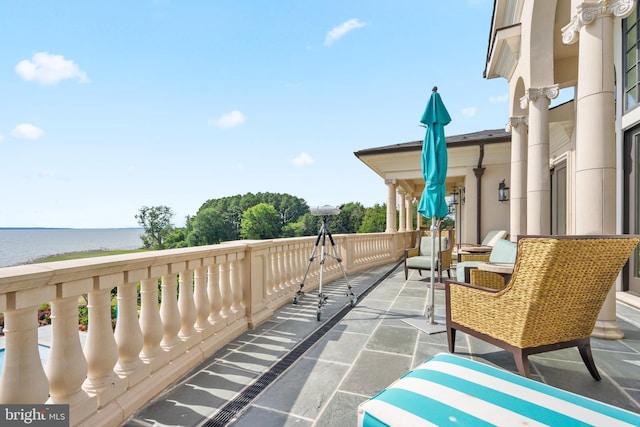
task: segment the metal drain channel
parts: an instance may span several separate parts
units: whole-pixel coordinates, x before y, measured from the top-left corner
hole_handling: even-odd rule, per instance
[[[216,414],[201,425],[204,427],[225,427],[238,414],[258,396],[264,389],[274,381],[314,344],[338,323],[352,308],[348,305],[334,315],[308,337],[287,353],[284,357],[237,396],[223,407]],[[397,269],[401,261],[377,280],[358,297],[358,301],[372,290],[388,277],[391,273]]]

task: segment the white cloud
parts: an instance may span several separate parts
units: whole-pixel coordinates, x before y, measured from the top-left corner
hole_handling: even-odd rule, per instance
[[[506,93],[506,94],[498,96],[493,96],[489,98],[489,102],[492,104],[503,103],[507,101],[508,99],[508,93]]]
[[[305,152],[301,152],[299,156],[291,160],[291,163],[296,167],[301,167],[315,163],[315,161],[309,154]]]
[[[211,119],[209,122],[221,128],[226,128],[238,126],[246,121],[244,114],[237,110],[232,111],[224,114],[216,119]]]
[[[38,139],[44,135],[44,131],[36,126],[29,124],[24,123],[17,126],[12,130],[11,134],[13,138],[20,139],[29,139],[34,140]]]
[[[46,85],[54,85],[65,79],[72,79],[77,78],[80,83],[86,83],[90,81],[86,73],[79,68],[80,67],[71,60],[67,60],[61,55],[55,55],[44,52],[40,52],[33,55],[32,60],[23,60],[18,63],[15,68],[16,73],[23,79],[27,81],[34,81]]]
[[[324,42],[325,46],[329,46],[335,41],[339,40],[341,38],[349,32],[355,29],[361,28],[366,26],[367,24],[361,22],[355,18],[347,21],[338,26],[333,28],[327,35]]]
[[[476,107],[466,107],[461,110],[463,116],[468,117],[473,117],[476,115],[477,109]]]

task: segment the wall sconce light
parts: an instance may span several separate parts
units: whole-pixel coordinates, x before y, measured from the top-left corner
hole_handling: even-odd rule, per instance
[[[451,197],[451,205],[458,205],[459,203],[459,194],[456,189],[455,186],[454,188],[450,195]]]
[[[499,184],[498,189],[498,199],[500,202],[509,201],[509,187],[506,186],[504,178]]]

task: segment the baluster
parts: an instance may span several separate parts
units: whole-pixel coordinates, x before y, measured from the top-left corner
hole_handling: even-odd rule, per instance
[[[236,258],[230,264],[230,273],[233,302],[231,307],[237,318],[243,318],[246,314],[246,309],[243,300],[243,284],[241,278],[241,264],[240,260]]]
[[[272,300],[275,296],[273,288],[273,284],[269,253],[267,248],[266,254],[260,255],[259,256],[262,263],[262,271],[264,275],[264,281],[265,285],[264,290],[264,299],[266,303]]]
[[[303,279],[305,271],[306,271],[307,259],[306,247],[304,243],[300,243],[298,246],[297,257],[297,267],[298,273],[296,283],[297,286],[299,286]]]
[[[181,327],[179,332],[179,336],[186,344],[187,348],[191,348],[199,342],[199,336],[195,328],[196,314],[193,290],[193,272],[190,270],[185,270],[180,273],[179,278],[179,291],[178,300],[179,312],[181,319]]]
[[[45,368],[50,387],[50,397],[47,403],[69,403],[74,406],[81,402],[85,404],[89,397],[82,389],[82,385],[87,375],[87,363],[83,353],[78,330],[78,296],[55,300],[51,303],[52,337],[52,345]]]
[[[138,317],[137,306],[137,283],[128,283],[118,286],[117,292],[118,312],[114,336],[118,347],[119,356],[115,371],[119,376],[126,378],[129,387],[133,386],[144,379],[150,374],[150,370],[149,366],[144,364],[140,357],[140,353],[143,347],[144,341]]]
[[[111,288],[102,289],[96,284],[93,291],[88,293],[88,330],[84,350],[85,357],[88,365],[87,376],[83,386],[84,390],[98,397],[98,406],[102,407],[123,392],[126,385],[114,372],[114,367],[118,359],[118,349],[114,337],[111,314]]]
[[[215,332],[222,330],[226,324],[221,315],[222,303],[219,281],[219,264],[212,264],[207,267],[207,286],[210,308],[208,320],[213,326]]]
[[[18,310],[8,310],[4,313],[5,319],[5,356],[4,365],[0,379],[0,404],[15,404],[28,402],[33,403],[45,403],[49,394],[49,384],[40,357],[38,347],[38,332],[37,307],[30,307]]]
[[[141,359],[150,366],[151,372],[155,371],[169,362],[169,353],[162,348],[161,342],[164,332],[161,318],[158,307],[158,278],[149,278],[141,281],[141,299],[140,326],[143,336],[143,346],[140,355]]]
[[[162,276],[162,280],[161,284],[162,294],[160,306],[160,314],[164,329],[164,334],[160,345],[166,350],[170,352],[170,359],[172,360],[184,351],[186,347],[178,335],[181,327],[181,322],[177,299],[177,274],[171,273]]]
[[[272,291],[273,297],[276,298],[281,295],[281,290],[279,286],[278,280],[277,259],[276,247],[270,248],[269,247],[268,264],[267,269],[268,267],[270,274],[270,284]]]
[[[207,277],[205,271],[205,267],[200,266],[194,270],[194,295],[196,311],[196,317],[195,328],[197,332],[201,333],[210,329],[212,334],[213,332],[208,318],[210,309],[210,304],[207,292]]]
[[[293,290],[296,285],[295,268],[295,246],[292,242],[288,245],[287,256],[288,265],[287,270],[287,276],[288,278],[287,281],[289,293]]]
[[[277,254],[278,254],[277,258],[278,262],[277,264],[278,272],[278,284],[282,294],[285,295],[288,293],[288,289],[286,285],[286,279],[285,260],[284,248],[279,245]]]
[[[231,306],[233,302],[232,297],[232,292],[230,286],[229,267],[229,263],[226,259],[220,266],[220,276],[219,278],[220,290],[222,301],[221,315],[225,320],[227,325],[231,324],[236,320],[235,313],[231,310]]]

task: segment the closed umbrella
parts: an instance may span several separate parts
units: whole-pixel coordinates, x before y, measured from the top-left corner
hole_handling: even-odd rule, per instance
[[[428,218],[432,218],[431,229],[432,246],[431,255],[430,299],[427,316],[429,325],[437,325],[434,315],[435,305],[434,297],[435,283],[435,240],[436,230],[440,230],[440,224],[442,220],[448,213],[448,208],[445,197],[446,191],[445,186],[448,160],[444,127],[450,122],[451,118],[442,101],[436,87],[434,87],[420,122],[427,128],[423,143],[422,152],[422,169],[425,185],[418,208],[418,212]],[[428,333],[443,332],[441,328],[430,326]]]

